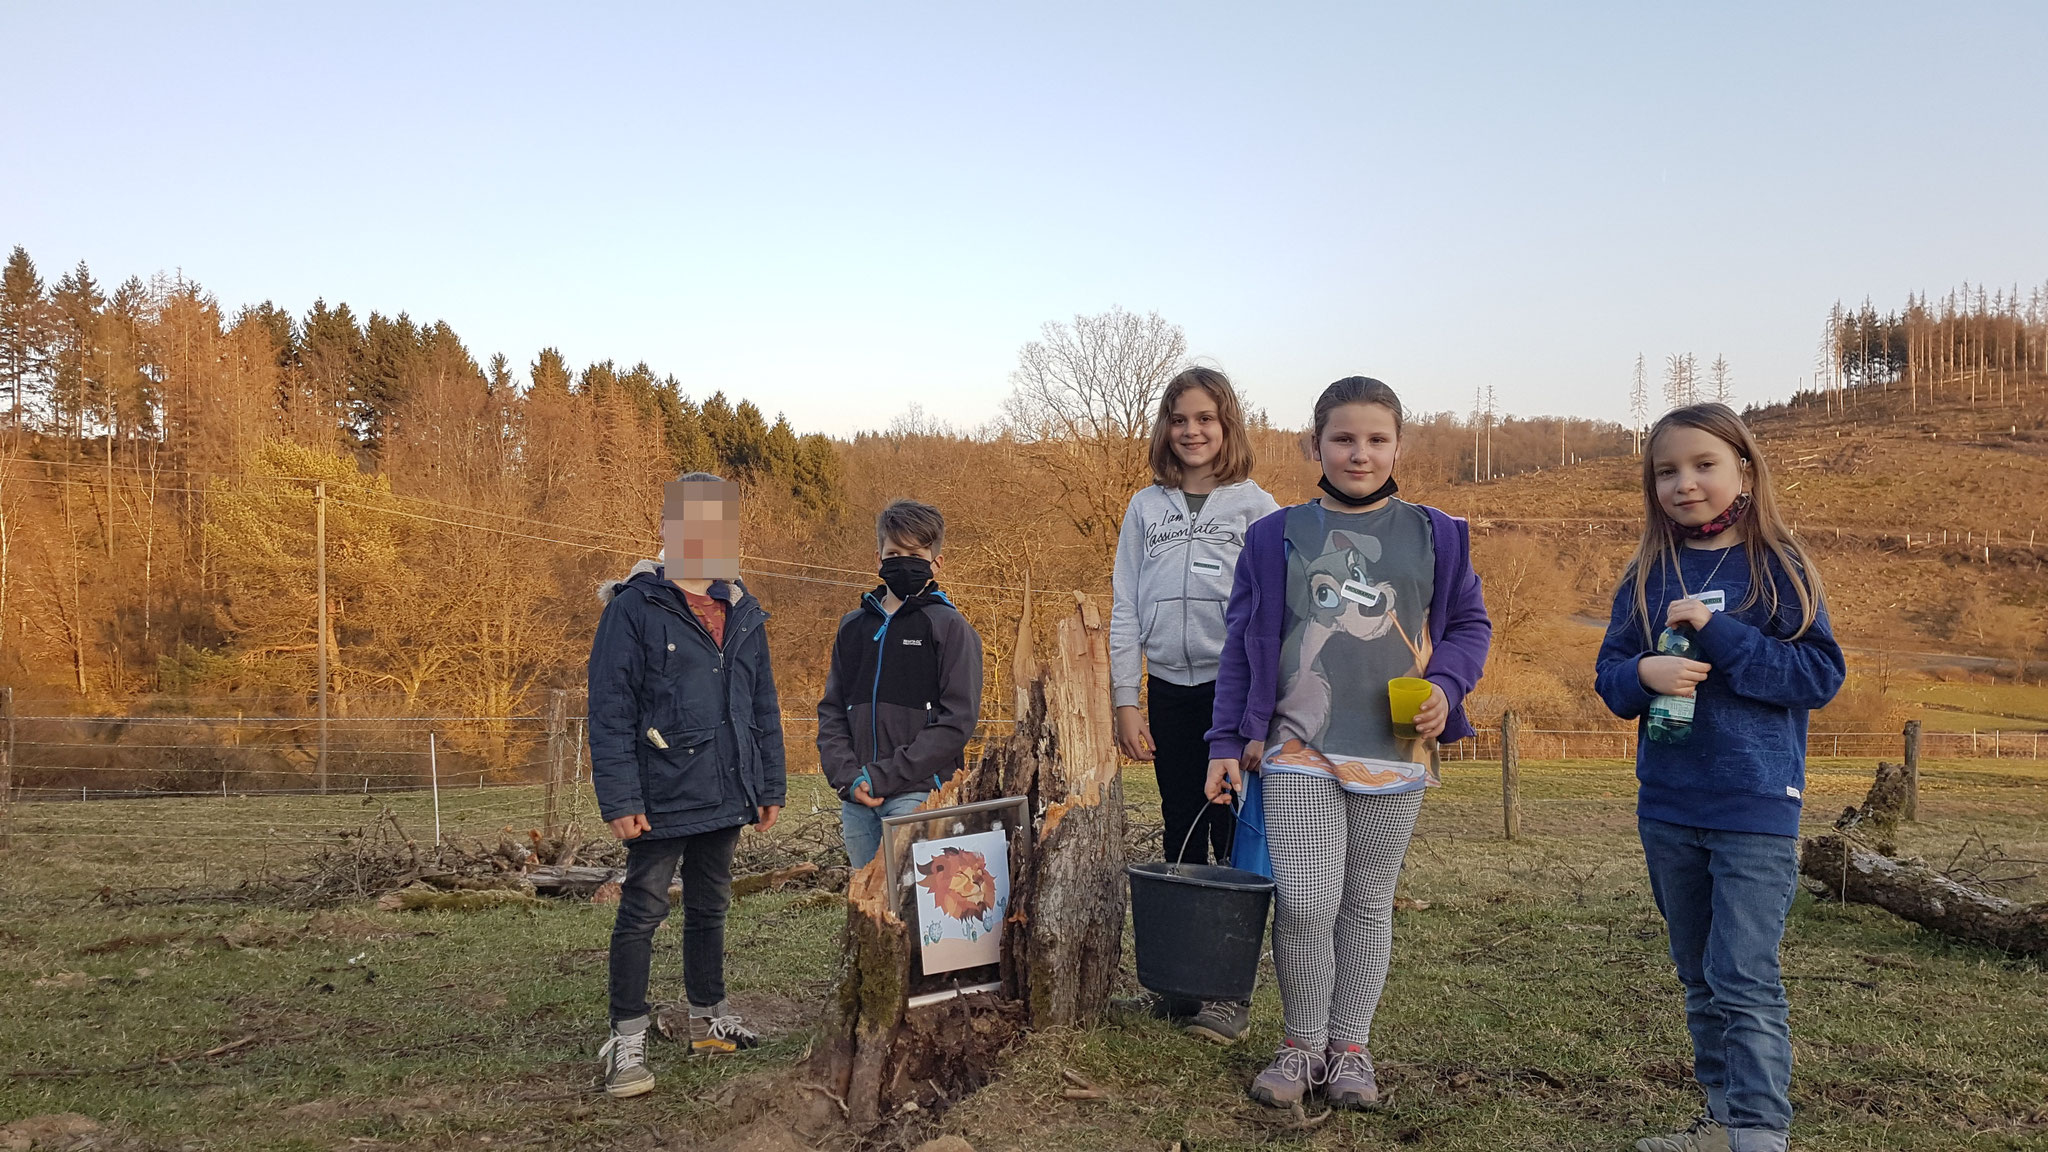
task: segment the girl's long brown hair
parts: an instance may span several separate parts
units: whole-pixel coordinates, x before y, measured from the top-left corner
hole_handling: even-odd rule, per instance
[[[1240,403],[1226,374],[1209,367],[1191,367],[1178,374],[1167,384],[1161,399],[1150,442],[1149,461],[1155,483],[1165,487],[1179,487],[1184,479],[1182,465],[1171,444],[1173,406],[1189,389],[1199,388],[1208,394],[1215,403],[1223,440],[1214,468],[1218,486],[1237,483],[1249,477],[1255,463]]]
[[[1679,559],[1677,527],[1664,511],[1656,495],[1655,446],[1659,438],[1672,428],[1694,428],[1724,441],[1748,468],[1752,503],[1747,513],[1731,528],[1745,547],[1750,573],[1750,592],[1736,610],[1750,607],[1762,599],[1775,617],[1780,608],[1779,590],[1768,563],[1774,557],[1797,598],[1801,621],[1791,640],[1804,635],[1815,623],[1824,595],[1821,577],[1810,561],[1805,549],[1781,516],[1766,461],[1749,429],[1732,409],[1722,403],[1704,403],[1671,410],[1656,423],[1646,441],[1642,459],[1642,490],[1645,512],[1643,534],[1622,578],[1635,581],[1635,610],[1651,643],[1656,633],[1647,599],[1647,574],[1660,562],[1676,573]]]

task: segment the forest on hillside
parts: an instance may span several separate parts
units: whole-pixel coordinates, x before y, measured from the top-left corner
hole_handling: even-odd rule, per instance
[[[910,494],[938,502],[952,517],[948,573],[992,638],[1015,618],[1023,586],[1105,592],[1109,551],[1126,498],[1146,480],[1142,444],[1162,382],[1191,358],[1177,326],[1118,310],[1050,325],[1020,352],[1015,394],[1001,417],[972,432],[932,426],[913,411],[879,430],[832,441],[715,389],[693,388],[644,364],[569,364],[551,347],[518,366],[501,353],[481,364],[451,327],[319,301],[299,316],[266,302],[229,311],[191,280],[130,278],[109,288],[82,263],[48,282],[27,252],[15,247],[0,284],[0,680],[48,710],[303,711],[315,687],[318,646],[327,647],[330,695],[339,716],[440,711],[485,717],[530,712],[542,687],[576,685],[597,606],[589,590],[656,546],[661,481],[695,468],[735,477],[744,486],[749,579],[777,611],[776,646],[792,694],[814,693],[830,625],[872,569],[871,514],[886,499]],[[1405,474],[1424,484],[1482,479],[1630,450],[1629,431],[1613,423],[1497,416],[1489,405],[1468,415],[1418,413]],[[1304,469],[1295,434],[1257,415],[1265,477],[1279,491]],[[314,538],[324,519],[330,628],[316,636]],[[1126,357],[1114,380],[1088,378],[1087,351],[1115,346]]]
[[[109,289],[81,264],[49,282],[17,247],[0,284],[0,674],[28,711],[303,716],[313,700],[322,645],[336,716],[533,715],[546,688],[578,688],[598,608],[593,589],[656,548],[662,482],[687,469],[715,470],[742,483],[746,580],[767,605],[786,714],[812,711],[835,621],[874,580],[873,513],[890,498],[914,495],[948,514],[945,581],[989,643],[988,715],[1007,711],[1003,673],[1025,590],[1107,596],[1113,539],[1129,494],[1147,481],[1144,438],[1165,379],[1195,358],[1177,325],[1121,309],[1049,323],[1023,344],[1002,414],[972,431],[935,425],[913,409],[877,430],[831,439],[710,386],[607,360],[575,367],[550,347],[517,365],[500,353],[480,363],[450,326],[320,302],[298,315],[265,302],[230,311],[190,280],[131,278]],[[1548,581],[1596,589],[1614,576],[1611,543],[1498,533],[1477,544],[1502,636],[1485,701],[1569,724],[1601,722],[1556,622],[1585,609],[1538,595]],[[1407,492],[1454,507],[1465,485],[1632,452],[1640,425],[1499,415],[1483,389],[1469,412],[1449,412],[1448,398],[1414,396],[1401,474]],[[2043,352],[2039,294],[2010,323],[2016,292],[1986,305],[1905,312],[1897,369],[1914,389],[1955,388],[1958,365],[2039,365]],[[1260,482],[1285,502],[1309,496],[1315,474],[1300,448],[1302,413],[1265,413],[1248,387]],[[1859,383],[1883,375],[1840,323],[1833,353]],[[1688,356],[1667,359],[1665,383],[1726,382],[1726,362],[1701,376]],[[324,530],[329,630],[318,634],[316,535]]]

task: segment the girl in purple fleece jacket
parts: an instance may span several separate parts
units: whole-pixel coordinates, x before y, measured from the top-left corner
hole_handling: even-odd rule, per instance
[[[1219,804],[1241,789],[1243,771],[1261,772],[1264,814],[1277,894],[1273,947],[1287,1034],[1272,1063],[1251,1085],[1252,1097],[1277,1108],[1297,1104],[1319,1086],[1334,1106],[1361,1108],[1377,1104],[1378,1091],[1367,1043],[1390,960],[1393,897],[1438,744],[1472,735],[1462,704],[1481,675],[1492,632],[1470,557],[1466,522],[1393,497],[1404,410],[1394,392],[1378,380],[1353,376],[1330,385],[1315,404],[1312,456],[1322,465],[1321,499],[1273,513],[1252,524],[1237,563],[1216,690],[1206,792]],[[1387,684],[1398,676],[1426,679],[1431,690],[1410,731],[1394,726]]]

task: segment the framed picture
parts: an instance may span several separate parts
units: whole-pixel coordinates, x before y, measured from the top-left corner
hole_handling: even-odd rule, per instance
[[[911,864],[918,878],[914,883],[923,972],[929,975],[999,963],[1002,927],[1009,908],[1010,882],[1007,835],[999,830],[916,842],[911,845]]]
[[[1014,796],[884,818],[881,848],[888,906],[915,931],[919,945],[906,991],[912,1007],[955,996],[1000,990],[1004,967],[1003,946],[1015,870],[1027,868],[1031,847],[1029,798]]]

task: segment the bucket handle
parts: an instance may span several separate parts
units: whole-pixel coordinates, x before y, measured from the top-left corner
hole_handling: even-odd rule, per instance
[[[1176,868],[1184,866],[1186,849],[1190,845],[1193,835],[1197,829],[1201,828],[1205,820],[1213,816],[1214,803],[1210,802],[1204,805],[1204,812],[1192,821],[1178,853],[1170,863]],[[1241,794],[1233,791],[1234,801],[1230,806],[1234,817],[1241,817],[1243,798]]]

